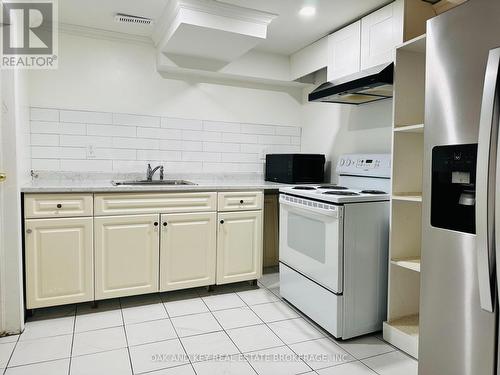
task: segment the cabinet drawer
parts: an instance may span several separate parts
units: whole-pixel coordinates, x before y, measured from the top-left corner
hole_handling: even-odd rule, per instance
[[[217,193],[213,192],[197,192],[195,193],[163,193],[129,194],[96,194],[94,200],[95,210],[95,216],[130,214],[167,213],[198,212],[203,212],[216,211],[216,201]]]
[[[258,210],[262,209],[263,203],[263,193],[261,192],[251,191],[253,192],[226,192],[218,194],[218,211],[235,211],[254,210]]]
[[[93,199],[92,194],[27,194],[24,199],[24,208],[25,218],[44,218],[67,217],[72,217],[93,216]]]

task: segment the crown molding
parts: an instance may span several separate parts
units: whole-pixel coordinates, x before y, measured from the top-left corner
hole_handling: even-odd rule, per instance
[[[100,39],[117,41],[137,43],[142,44],[153,45],[153,41],[150,37],[124,33],[101,29],[78,25],[69,24],[65,23],[59,23],[58,27],[58,31],[61,33],[80,36],[87,37],[95,39]]]

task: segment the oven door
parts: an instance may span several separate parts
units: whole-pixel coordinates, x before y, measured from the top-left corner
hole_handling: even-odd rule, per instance
[[[281,262],[324,287],[337,294],[342,294],[343,288],[343,207],[287,195],[280,194],[280,240],[279,257]]]

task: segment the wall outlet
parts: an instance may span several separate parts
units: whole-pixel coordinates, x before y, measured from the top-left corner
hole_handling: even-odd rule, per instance
[[[95,159],[95,153],[93,145],[89,144],[87,147],[87,159]]]

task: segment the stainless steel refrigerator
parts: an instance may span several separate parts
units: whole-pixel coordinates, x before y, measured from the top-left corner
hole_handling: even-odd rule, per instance
[[[500,0],[471,0],[429,21],[427,29],[427,46],[423,192],[422,221],[423,238],[422,242],[419,375],[485,375],[498,374],[498,299],[497,295],[500,255],[500,163],[497,159],[500,98],[499,64],[500,60]]]

